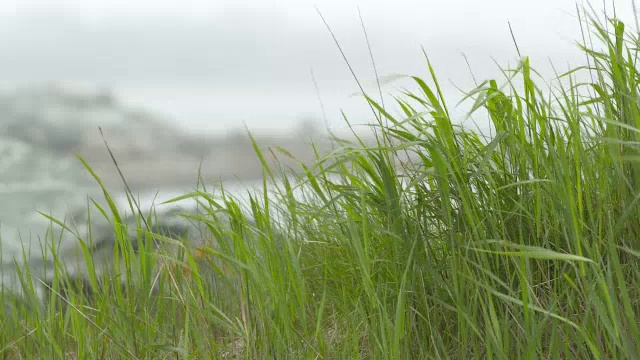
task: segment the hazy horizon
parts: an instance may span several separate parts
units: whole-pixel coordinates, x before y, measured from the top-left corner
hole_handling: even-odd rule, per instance
[[[313,72],[328,121],[332,129],[344,127],[341,109],[357,124],[372,119],[363,100],[352,95],[358,88],[313,3],[309,1],[232,2],[178,1],[122,1],[76,0],[72,1],[12,0],[0,3],[0,52],[12,55],[0,57],[0,68],[4,70],[0,86],[10,87],[51,82],[78,83],[111,89],[123,102],[160,114],[190,131],[214,133],[247,126],[251,129],[289,129],[303,118],[323,119],[319,98],[311,74]],[[380,1],[332,1],[317,1],[317,6],[331,26],[358,77],[376,95],[374,74],[358,11],[362,14],[379,76],[399,74],[427,76],[427,68],[421,47],[427,52],[447,93],[459,98],[456,88],[471,89],[474,81],[462,53],[467,56],[474,76],[480,79],[500,76],[499,66],[515,65],[518,57],[507,25],[510,21],[522,55],[531,55],[534,66],[551,76],[550,60],[562,70],[583,60],[575,42],[581,38],[574,1],[484,1],[461,0],[448,2],[402,1],[391,3]],[[616,9],[619,15],[634,26],[630,3]],[[389,93],[408,82],[400,82],[384,89]],[[612,2],[605,2],[610,11]]]

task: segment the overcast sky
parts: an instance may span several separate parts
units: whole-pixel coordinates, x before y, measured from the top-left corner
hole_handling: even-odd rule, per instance
[[[123,100],[159,113],[191,130],[221,131],[247,123],[252,129],[267,128],[288,129],[299,119],[308,116],[321,117],[320,104],[311,76],[312,68],[331,126],[341,126],[341,108],[358,123],[367,120],[366,107],[362,100],[349,96],[357,91],[357,86],[315,7],[321,11],[335,33],[358,77],[368,85],[375,80],[358,12],[360,8],[380,75],[404,74],[426,76],[427,70],[421,47],[425,49],[448,92],[456,96],[454,84],[469,90],[474,84],[461,52],[466,54],[476,78],[498,77],[500,73],[493,59],[502,65],[515,64],[517,55],[508,27],[510,21],[522,54],[531,56],[534,65],[547,70],[550,58],[560,68],[584,61],[573,42],[581,37],[575,2],[568,0],[537,0],[362,1],[340,0],[297,1],[71,0],[1,0],[0,5],[0,84],[12,86],[56,81],[87,84],[113,89]],[[625,20],[631,20],[630,2],[626,1],[616,9]],[[603,1],[595,1],[594,6],[602,10]],[[393,84],[385,90],[394,93]]]

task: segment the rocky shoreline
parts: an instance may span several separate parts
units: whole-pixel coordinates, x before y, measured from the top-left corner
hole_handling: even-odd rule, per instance
[[[121,262],[119,270],[113,260],[114,251],[131,251],[131,255],[136,256],[146,249],[164,257],[171,258],[174,263],[180,262],[178,255],[179,249],[193,251],[198,247],[214,245],[213,239],[185,217],[184,209],[170,209],[154,215],[153,220],[143,220],[138,214],[124,217],[121,227],[127,236],[117,245],[116,226],[103,218],[93,218],[89,226],[87,219],[74,219],[75,226],[64,231],[61,226],[55,231],[59,237],[60,243],[55,255],[49,253],[42,256],[34,256],[25,262],[5,263],[1,265],[5,291],[24,298],[25,290],[21,288],[20,276],[28,275],[26,279],[31,278],[35,293],[44,306],[54,295],[50,291],[56,276],[63,276],[61,284],[68,286],[81,286],[86,294],[91,294],[94,290],[90,288],[89,275],[90,271],[84,257],[80,241],[84,241],[91,256],[91,266],[99,278],[111,274],[124,273],[124,263]],[[144,222],[150,222],[148,230]],[[30,273],[22,273],[26,268]],[[151,242],[145,247],[145,241]],[[123,250],[123,246],[130,250]]]
[[[19,271],[28,267],[39,288],[37,297],[44,299],[53,266],[51,239],[55,239],[56,252],[70,277],[81,283],[86,280],[87,269],[81,260],[78,237],[86,241],[89,237],[86,216],[88,207],[92,209],[92,257],[100,269],[111,263],[115,243],[114,228],[92,205],[93,199],[103,205],[104,196],[97,182],[76,156],[81,156],[101,179],[113,197],[121,196],[124,188],[122,179],[104,143],[100,128],[133,194],[146,194],[169,189],[194,189],[197,185],[199,175],[206,184],[217,184],[223,181],[251,181],[263,177],[262,167],[249,136],[241,131],[232,136],[190,135],[151,114],[123,106],[108,92],[79,92],[53,86],[0,94],[0,180],[0,276],[4,289],[21,296]],[[310,144],[312,140],[318,144],[316,151],[329,151],[332,146],[311,131],[304,134],[256,135],[255,139],[269,165],[276,166],[276,159],[270,149],[279,146],[287,150],[287,155],[279,156],[278,166],[298,167],[300,162],[311,162],[316,156]],[[174,211],[163,210],[151,230],[188,240],[191,247],[203,241],[200,233]],[[126,218],[129,239],[139,239],[134,215]],[[64,230],[44,215],[66,222],[75,233]]]

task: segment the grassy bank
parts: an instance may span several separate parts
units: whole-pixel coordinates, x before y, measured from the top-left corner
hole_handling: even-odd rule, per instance
[[[121,227],[116,207],[91,210],[92,216],[107,216],[113,221],[118,240],[114,264],[125,264],[104,277],[94,273],[91,266],[84,288],[70,288],[59,265],[49,291],[52,300],[41,306],[28,276],[22,277],[27,301],[14,303],[7,294],[0,301],[12,310],[0,320],[0,358],[161,359],[255,358],[488,359],[635,359],[640,358],[640,239],[640,78],[637,46],[640,34],[627,31],[621,22],[585,19],[585,66],[560,75],[549,87],[538,80],[528,57],[498,81],[485,81],[468,94],[474,115],[490,120],[495,131],[488,136],[454,125],[430,64],[431,79],[414,78],[417,92],[399,94],[393,107],[369,101],[379,119],[378,146],[345,145],[288,180],[274,180],[283,170],[264,166],[264,192],[253,194],[246,204],[221,191],[213,195],[206,187],[186,196],[200,201],[199,213],[190,217],[199,224],[208,243],[197,250],[160,235],[154,237],[178,251],[154,252],[143,218],[139,223],[139,238],[145,245],[135,252]],[[77,239],[88,247],[92,239]]]

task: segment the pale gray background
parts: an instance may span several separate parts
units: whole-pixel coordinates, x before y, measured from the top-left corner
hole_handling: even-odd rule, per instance
[[[453,84],[469,90],[473,82],[461,52],[466,53],[477,78],[498,77],[499,72],[494,60],[503,66],[516,64],[517,56],[506,22],[511,21],[521,51],[531,56],[535,66],[551,77],[549,58],[561,70],[584,61],[573,42],[580,38],[575,2],[567,0],[542,0],[364,1],[336,0],[257,1],[109,0],[3,0],[0,4],[0,83],[3,87],[46,82],[98,86],[113,89],[124,101],[166,115],[189,131],[223,133],[246,123],[251,129],[289,130],[300,119],[321,117],[320,104],[309,72],[313,69],[330,124],[334,129],[344,127],[340,114],[342,108],[356,124],[370,120],[365,103],[351,95],[358,90],[330,35],[316,12],[316,4],[332,27],[359,77],[368,85],[375,83],[372,69],[357,10],[360,6],[380,75],[403,74],[426,76],[426,64],[420,49],[424,46],[453,101],[459,96]],[[617,1],[617,12],[633,26],[631,1]],[[593,1],[595,9],[613,11],[612,2]]]

